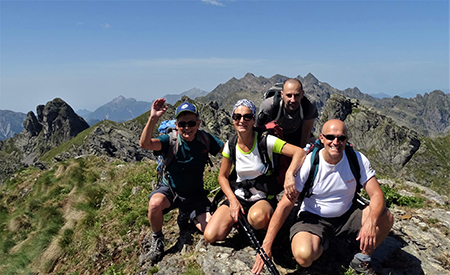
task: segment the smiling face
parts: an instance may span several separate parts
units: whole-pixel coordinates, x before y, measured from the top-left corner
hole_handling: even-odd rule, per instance
[[[304,92],[302,88],[302,86],[299,81],[293,80],[289,80],[283,85],[283,89],[281,92],[282,97],[284,104],[286,112],[290,114],[294,113],[299,108],[302,97],[303,99]]]
[[[183,112],[177,117],[176,122],[176,127],[178,131],[178,132],[184,140],[189,141],[190,141],[194,140],[195,136],[196,133],[199,127],[201,120],[198,119],[197,115],[191,112]],[[195,125],[191,126],[190,125],[194,124],[195,122]]]
[[[237,133],[243,133],[248,131],[252,131],[253,127],[255,123],[255,119],[251,111],[248,107],[242,105],[238,107],[234,110],[233,117],[233,125]],[[239,117],[238,121],[236,118],[238,118]]]
[[[345,125],[342,121],[335,119],[328,121],[323,125],[322,130],[320,137],[321,142],[324,144],[324,149],[322,154],[326,162],[330,164],[336,164],[342,159],[346,144],[348,140],[347,133],[347,129]]]

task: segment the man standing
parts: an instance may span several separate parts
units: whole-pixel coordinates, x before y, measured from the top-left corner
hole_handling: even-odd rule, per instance
[[[393,216],[385,206],[383,193],[367,158],[359,152],[356,153],[360,168],[361,177],[359,182],[356,182],[344,150],[348,139],[346,127],[342,121],[334,119],[324,123],[320,139],[325,147],[318,152],[319,156],[318,171],[310,191],[313,195],[303,200],[296,222],[290,229],[290,236],[292,252],[297,262],[303,267],[308,267],[321,256],[322,252],[328,247],[330,238],[335,237],[354,238],[360,242],[360,252],[355,255],[349,266],[359,274],[376,274],[370,264],[370,256],[377,246],[384,240],[393,224]],[[291,200],[285,194],[278,204],[277,208],[270,222],[267,234],[263,242],[263,247],[268,255],[271,255],[271,247],[276,235],[295,204],[296,198]],[[311,169],[311,154],[309,154],[296,177],[296,197],[302,191]],[[357,184],[361,184],[370,198],[370,204],[364,208],[353,202]],[[252,271],[258,275],[264,264],[258,255]]]
[[[285,81],[281,93],[281,102],[274,102],[274,97],[270,97],[266,99],[261,103],[256,122],[256,126],[261,126],[271,121],[276,120],[278,124],[283,128],[283,140],[291,144],[304,148],[309,143],[311,136],[311,132],[314,124],[314,120],[319,116],[315,102],[310,101],[304,94],[303,88],[301,83],[298,79],[292,78]]]
[[[318,115],[316,104],[304,96],[304,91],[301,83],[298,79],[290,78],[285,81],[281,93],[281,100],[277,101],[275,97],[269,97],[261,103],[255,126],[262,126],[270,122],[275,120],[279,126],[283,129],[283,140],[293,145],[303,148],[310,142],[311,134],[315,119]],[[283,175],[290,163],[291,159],[282,157],[280,160],[280,174]],[[284,189],[289,199],[292,199],[296,186],[284,184]],[[284,182],[283,176],[281,176],[278,182]]]
[[[164,214],[175,208],[179,208],[180,213],[187,215],[194,223],[199,230],[203,231],[211,216],[209,212],[210,202],[207,196],[208,192],[203,187],[203,172],[208,159],[208,153],[215,155],[222,150],[223,142],[214,136],[198,129],[201,121],[196,106],[186,102],[182,103],[176,110],[176,123],[177,134],[173,137],[168,134],[152,138],[153,130],[158,120],[166,111],[168,107],[164,105],[166,99],[162,98],[154,101],[148,121],[141,135],[140,146],[145,149],[154,150],[156,154],[166,156],[173,151],[173,157],[168,166],[162,180],[149,196],[148,217],[153,233],[151,249],[146,255],[146,259],[154,263],[161,259],[164,251],[164,239],[162,231],[163,219]]]

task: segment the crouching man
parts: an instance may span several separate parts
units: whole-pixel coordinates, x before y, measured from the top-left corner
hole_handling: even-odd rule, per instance
[[[348,139],[346,126],[342,121],[334,119],[324,123],[320,139],[325,147],[318,152],[319,156],[318,171],[313,183],[313,187],[309,190],[312,195],[303,200],[296,221],[290,230],[291,249],[296,261],[303,267],[308,267],[321,256],[323,251],[328,247],[330,239],[334,237],[347,238],[355,238],[360,244],[360,252],[355,255],[349,266],[359,274],[376,274],[371,265],[371,255],[377,246],[385,239],[393,224],[393,216],[385,206],[384,195],[367,158],[359,152],[355,152],[359,163],[361,177],[358,184],[355,179],[345,152],[345,147]],[[272,244],[277,234],[293,207],[308,178],[311,167],[311,154],[309,154],[295,179],[296,197],[290,200],[285,194],[281,199],[271,220],[262,246],[270,257]],[[370,198],[370,204],[362,209],[357,203],[353,203],[357,184],[362,185]],[[252,271],[255,274],[259,274],[265,264],[258,255]]]
[[[198,129],[201,122],[196,106],[186,102],[182,103],[176,110],[176,136],[172,137],[169,133],[152,139],[152,132],[158,120],[166,111],[168,107],[164,105],[166,99],[162,98],[154,101],[148,121],[141,135],[140,146],[145,149],[154,150],[156,154],[160,154],[166,157],[172,152],[172,160],[168,163],[162,180],[149,196],[148,217],[153,233],[151,248],[146,256],[146,260],[156,263],[162,258],[164,250],[164,239],[162,230],[163,220],[163,215],[173,209],[179,208],[179,218],[183,216],[187,217],[203,232],[211,216],[209,212],[210,202],[207,196],[208,192],[204,190],[203,177],[204,169],[208,159],[208,154],[217,155],[222,149],[224,143],[214,136]]]

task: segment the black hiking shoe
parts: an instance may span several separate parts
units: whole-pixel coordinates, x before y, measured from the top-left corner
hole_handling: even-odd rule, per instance
[[[162,258],[164,252],[164,248],[165,246],[163,238],[154,238],[153,236],[152,241],[152,243],[149,251],[145,256],[145,260],[150,262],[155,263],[159,262]]]
[[[352,261],[350,263],[350,268],[352,268],[357,274],[370,275],[376,275],[377,273],[372,269],[370,261],[366,262],[354,257]]]
[[[177,219],[177,223],[179,227],[180,231],[181,232],[187,230],[189,227],[190,214],[186,212],[179,211],[179,213]]]

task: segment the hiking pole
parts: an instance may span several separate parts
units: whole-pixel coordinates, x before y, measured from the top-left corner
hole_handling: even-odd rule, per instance
[[[240,225],[244,230],[249,238],[252,244],[259,255],[262,259],[269,271],[272,275],[280,275],[280,274],[270,258],[269,258],[260,244],[254,233],[252,228],[248,222],[245,216],[241,215],[240,215],[238,219],[238,221]]]

